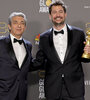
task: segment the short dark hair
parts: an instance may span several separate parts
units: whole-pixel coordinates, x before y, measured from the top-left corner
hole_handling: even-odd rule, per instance
[[[52,8],[54,6],[62,6],[62,9],[63,7],[65,14],[66,12],[66,8],[67,8],[65,4],[63,4],[65,3],[61,1],[58,1],[51,3],[49,7],[49,14],[51,14]]]

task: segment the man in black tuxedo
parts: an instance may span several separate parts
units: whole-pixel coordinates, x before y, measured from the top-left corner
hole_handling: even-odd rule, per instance
[[[0,39],[0,100],[26,100],[27,90],[27,76],[29,69],[31,57],[31,52],[32,46],[30,42],[26,40],[25,41],[22,37],[22,35],[26,28],[26,16],[21,12],[13,12],[9,17],[9,23],[8,25],[10,33],[9,36],[5,37]]]
[[[90,53],[90,46],[88,46],[88,45],[84,47],[85,35],[82,29],[81,29],[65,24],[65,20],[67,15],[66,11],[66,7],[63,2],[58,1],[53,3],[52,3],[49,8],[49,18],[52,20],[53,24],[53,28],[50,29],[40,35],[40,38],[39,51],[37,52],[36,59],[33,60],[33,67],[34,65],[37,69],[38,67],[36,66],[42,66],[46,61],[45,70],[45,82],[44,86],[45,90],[45,95],[47,99],[48,100],[84,100],[84,75],[81,62],[82,60],[81,56],[82,56],[83,51]]]

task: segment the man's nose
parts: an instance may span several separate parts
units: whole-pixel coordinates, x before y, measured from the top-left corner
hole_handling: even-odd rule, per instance
[[[60,13],[57,13],[57,16],[60,16]]]
[[[18,24],[18,27],[21,27],[21,24]]]

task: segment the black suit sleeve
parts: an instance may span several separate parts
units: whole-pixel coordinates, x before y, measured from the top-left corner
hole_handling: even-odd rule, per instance
[[[31,68],[30,66],[31,69],[29,70],[34,71],[41,69],[42,71],[45,67],[45,55],[41,46],[39,42],[39,49],[36,55],[36,58],[32,58],[31,63]]]

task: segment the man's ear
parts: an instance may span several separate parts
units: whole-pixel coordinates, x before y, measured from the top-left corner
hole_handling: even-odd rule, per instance
[[[51,21],[51,15],[49,13],[49,18]]]
[[[65,19],[67,17],[67,13],[65,13]]]
[[[11,27],[8,23],[8,27],[10,31],[11,29]]]

